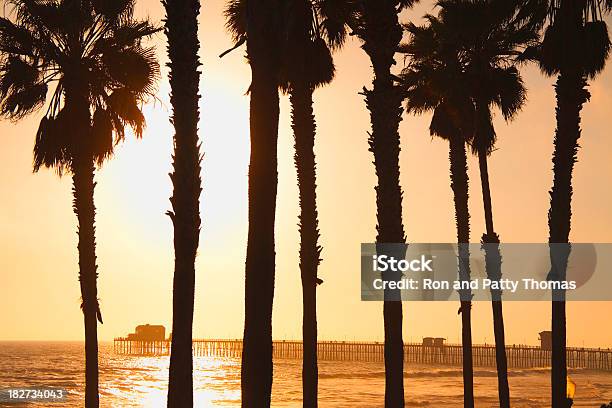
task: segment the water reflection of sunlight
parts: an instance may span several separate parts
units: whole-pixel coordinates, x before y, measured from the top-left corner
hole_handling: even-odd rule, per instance
[[[112,397],[121,407],[144,407],[161,408],[166,406],[168,379],[169,357],[122,357],[113,362],[113,368],[105,374],[111,376],[110,381],[102,381],[108,385],[101,390],[103,394]],[[194,374],[194,405],[200,407],[223,407],[239,405],[240,401],[240,365],[238,360],[208,357],[195,357],[193,366]]]

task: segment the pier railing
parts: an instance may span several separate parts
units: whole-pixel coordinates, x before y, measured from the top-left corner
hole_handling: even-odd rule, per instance
[[[384,344],[379,342],[322,341],[318,345],[318,359],[323,360],[377,362],[384,362]],[[404,347],[404,359],[406,363],[458,366],[462,366],[462,346],[455,344],[446,344],[442,346],[425,346],[421,344],[407,343]],[[568,348],[567,353],[567,363],[569,368],[581,368],[612,371],[612,349]],[[506,348],[508,366],[512,368],[527,368],[550,367],[551,351],[539,347],[520,345],[513,345]],[[129,340],[125,338],[115,338],[114,343],[114,353],[128,355],[164,356],[170,354],[170,340],[150,341]],[[211,356],[240,358],[242,351],[242,340],[216,339],[194,339],[193,350],[195,356]],[[302,341],[273,341],[273,357],[278,358],[300,359],[302,355]],[[474,367],[496,367],[495,345],[474,345],[472,350]]]

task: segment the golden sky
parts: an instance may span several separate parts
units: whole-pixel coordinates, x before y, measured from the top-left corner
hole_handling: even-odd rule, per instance
[[[76,220],[71,207],[71,181],[46,170],[32,175],[32,149],[40,113],[18,123],[0,121],[0,328],[0,340],[79,340],[83,338],[77,275]],[[105,323],[98,330],[102,341],[128,333],[139,323],[163,324],[170,330],[173,263],[172,226],[164,211],[169,210],[171,147],[167,69],[163,67],[158,103],[145,108],[148,125],[143,141],[128,140],[98,174],[96,191],[99,293]],[[222,0],[205,0],[200,20],[201,55],[203,64],[200,134],[205,152],[202,203],[203,225],[197,265],[194,337],[241,337],[243,326],[243,288],[247,225],[248,113],[250,71],[241,48],[220,60],[217,55],[232,44],[224,30]],[[319,328],[321,339],[383,339],[382,304],[361,302],[359,288],[360,243],[375,240],[375,175],[366,143],[370,117],[358,92],[372,81],[369,60],[354,39],[336,56],[337,78],[331,85],[316,92],[318,189],[323,258],[319,274],[325,282],[319,289]],[[495,122],[499,143],[489,162],[496,228],[503,242],[547,242],[548,191],[552,181],[551,165],[552,141],[555,124],[553,79],[545,78],[532,65],[523,70],[530,100],[516,120],[508,125],[498,115]],[[454,242],[455,236],[454,212],[449,184],[447,142],[429,137],[429,116],[405,116],[400,129],[402,139],[401,180],[404,191],[404,221],[409,242]],[[590,84],[591,100],[583,109],[581,149],[574,175],[574,214],[571,237],[574,242],[612,242],[612,194],[608,188],[612,174],[612,149],[609,126],[612,109],[612,69],[608,69]],[[273,326],[275,338],[300,338],[301,329],[301,294],[298,263],[297,191],[287,97],[282,97],[279,142],[279,191],[277,211],[277,275]],[[442,336],[455,343],[460,339],[460,320],[455,302],[404,303],[404,340],[420,341],[422,336]],[[612,328],[609,323],[612,303],[575,303],[568,304],[568,342],[573,345],[612,347]],[[550,327],[550,303],[505,303],[506,343],[537,343],[537,333]],[[478,242],[484,228],[476,161],[470,159],[472,242]],[[476,303],[473,314],[473,335],[475,343],[493,342],[490,304]],[[164,14],[160,1],[139,0],[137,12],[159,23]],[[415,19],[432,10],[432,3],[425,2],[403,16],[404,20]],[[161,61],[165,61],[165,37],[161,33],[154,39]]]

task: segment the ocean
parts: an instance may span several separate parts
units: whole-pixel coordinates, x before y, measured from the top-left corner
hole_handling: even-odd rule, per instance
[[[19,404],[0,403],[1,407],[83,407],[83,342],[0,342],[0,390],[12,387],[58,387],[68,390],[68,397],[64,402]],[[169,357],[139,357],[114,354],[111,343],[100,343],[100,407],[165,407],[169,361]],[[321,361],[319,365],[319,406],[336,408],[384,407],[384,365],[379,363],[333,362]],[[462,377],[460,368],[432,366],[406,366],[405,379],[406,407],[462,407]],[[196,407],[240,407],[240,359],[196,357],[194,361],[194,399]],[[513,408],[549,406],[549,372],[545,369],[512,370],[509,377]],[[612,373],[589,370],[570,371],[570,377],[577,384],[575,407],[597,407],[612,400]],[[301,364],[299,360],[279,360],[274,363],[273,407],[301,407]],[[497,407],[496,370],[475,368],[476,407]]]

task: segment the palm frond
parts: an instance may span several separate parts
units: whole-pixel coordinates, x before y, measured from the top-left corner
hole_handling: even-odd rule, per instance
[[[586,75],[592,78],[601,72],[604,68],[607,60],[610,54],[611,45],[607,25],[605,21],[593,21],[585,24],[584,31],[584,48],[582,49],[583,55],[583,68]]]
[[[341,48],[344,44],[348,35],[349,27],[356,17],[354,0],[315,0],[315,8],[321,19],[320,26],[321,24],[322,35],[332,49],[336,49]]]
[[[421,114],[427,111],[433,110],[438,106],[441,101],[440,95],[435,92],[431,87],[423,86],[418,86],[406,90],[406,110],[408,113]]]
[[[29,29],[50,33],[66,29],[66,24],[75,24],[71,23],[67,20],[72,16],[78,16],[74,13],[79,7],[74,3],[78,2],[31,0],[9,0],[8,4],[12,6],[16,16],[16,20]]]
[[[124,139],[126,125],[132,128],[138,137],[142,136],[145,121],[139,105],[155,92],[155,84],[159,76],[159,64],[152,49],[142,45],[143,40],[162,30],[147,20],[133,20],[134,0],[6,0],[10,11],[5,18],[0,18],[0,114],[11,119],[19,119],[44,105],[52,82],[54,91],[47,108],[47,112],[39,127],[34,152],[34,169],[54,167],[61,173],[70,170],[72,160],[82,151],[93,149],[95,159],[99,165],[112,154],[114,143]],[[91,131],[74,134],[76,118],[71,117],[72,108],[67,106],[66,94],[80,92],[90,104],[89,109],[93,114],[89,123],[81,123],[80,127]],[[81,112],[79,121],[85,117]]]
[[[494,90],[494,94],[490,95],[490,100],[501,110],[502,114],[507,121],[513,119],[523,106],[526,101],[527,92],[517,67],[509,67],[507,68],[497,68],[491,71],[491,77],[488,79],[487,88]]]
[[[493,124],[491,112],[487,104],[481,107],[476,109],[474,113],[474,134],[470,144],[473,153],[477,155],[480,151],[484,151],[488,156],[493,150],[497,140],[497,135]]]
[[[0,17],[0,53],[2,53],[34,57],[38,46],[38,41],[33,33],[25,27],[16,24],[5,18]]]
[[[398,10],[400,11],[405,9],[412,8],[415,4],[419,2],[419,0],[399,0],[398,3]]]
[[[163,29],[153,24],[148,20],[138,21],[131,20],[111,28],[113,29],[108,31],[108,35],[98,39],[93,46],[92,54],[102,53],[111,48],[122,48],[135,46],[139,46],[142,39],[147,38],[161,31]]]
[[[524,24],[530,27],[535,31],[540,31],[546,22],[550,14],[550,0],[519,0],[516,2],[518,9],[514,19],[515,23],[520,24]],[[504,2],[504,0],[499,0],[500,4]]]
[[[556,75],[564,69],[580,69],[588,76],[592,78],[602,71],[609,55],[611,46],[607,25],[604,21],[586,22],[582,27],[578,27],[570,36],[562,23],[555,23],[548,26],[543,39],[539,56],[539,64],[542,71],[549,76]]]
[[[138,138],[142,137],[145,124],[145,119],[143,114],[138,105],[138,99],[136,95],[128,89],[124,88],[119,88],[114,91],[108,96],[107,103],[110,110],[121,120],[121,124],[131,127]]]
[[[0,100],[1,100],[7,97],[12,89],[22,89],[37,83],[40,81],[40,72],[38,68],[20,57],[15,55],[9,55],[5,60],[0,62]]]
[[[308,80],[311,85],[316,88],[328,84],[333,80],[335,73],[335,68],[331,51],[324,40],[319,38],[311,42],[308,51],[309,56],[306,60],[306,72],[308,76]]]
[[[71,158],[69,153],[70,147],[69,129],[63,119],[63,111],[56,117],[43,117],[40,123],[36,136],[34,148],[34,172],[38,172],[41,167],[50,168],[55,168],[60,176],[70,169]]]
[[[432,51],[439,49],[441,44],[436,36],[436,33],[432,25],[432,23],[438,20],[432,16],[425,16],[426,19],[429,19],[429,24],[425,26],[418,26],[412,23],[405,24],[404,29],[410,36],[410,41],[401,44],[399,52],[406,54],[412,58],[419,59],[427,59],[433,57]]]
[[[46,83],[39,82],[18,88],[11,87],[0,103],[0,114],[14,120],[18,120],[31,113],[42,106],[45,103],[48,87]]]
[[[118,49],[114,48],[103,54],[102,58],[111,78],[122,87],[140,95],[149,95],[153,94],[155,90],[155,86],[160,74],[159,64],[156,57],[154,48],[142,48],[137,46],[132,48]]]
[[[431,136],[436,136],[446,140],[449,140],[454,137],[459,133],[458,128],[456,125],[456,115],[452,115],[453,111],[451,107],[446,104],[439,104],[434,110],[429,128]]]
[[[123,18],[128,20],[132,18],[135,4],[135,0],[92,0],[94,11],[99,15],[103,16],[107,21],[114,22],[121,21]]]
[[[113,138],[113,132],[114,128],[112,119],[108,112],[105,109],[99,108],[94,112],[91,131],[92,131],[91,140],[94,159],[100,166],[104,161],[112,156],[114,147]]]
[[[246,0],[230,0],[224,12],[226,19],[226,28],[231,35],[235,43],[246,37],[247,29],[247,11]]]

